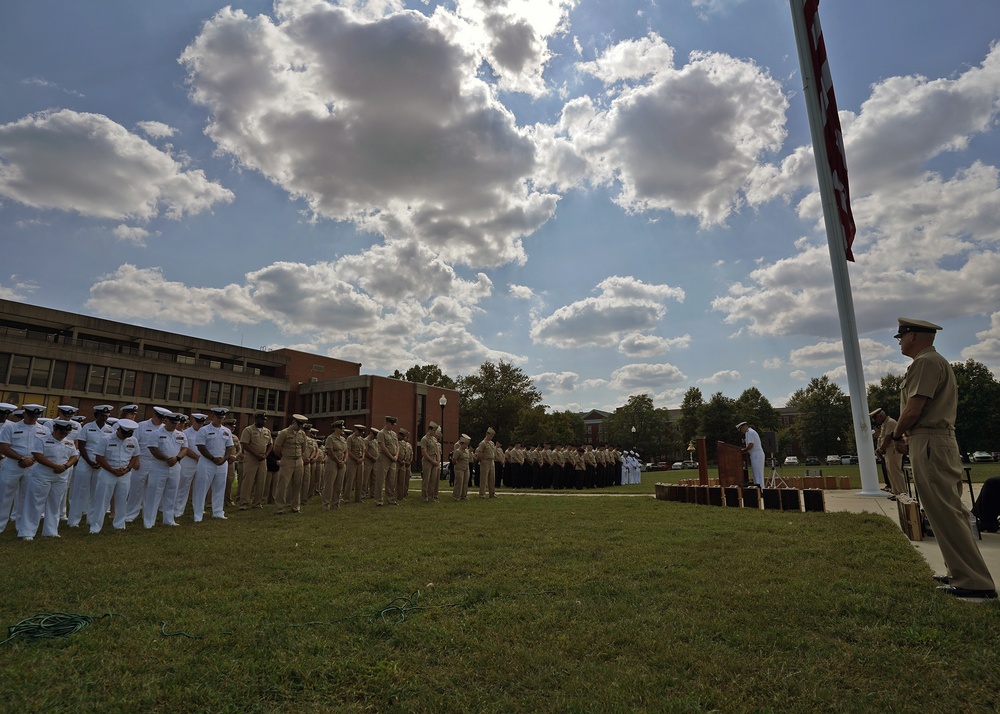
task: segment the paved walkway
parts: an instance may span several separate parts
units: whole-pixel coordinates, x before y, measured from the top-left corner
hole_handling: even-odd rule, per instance
[[[857,513],[866,512],[883,514],[899,526],[897,504],[884,496],[870,496],[860,495],[855,491],[826,490],[826,504],[828,512],[841,511]],[[977,541],[981,552],[996,582],[1000,583],[1000,534],[990,533],[982,533],[982,540]],[[925,537],[924,541],[909,541],[927,561],[935,573],[945,573],[945,568],[939,547],[933,537]],[[966,491],[963,498],[968,508],[970,501]],[[978,494],[979,484],[974,484],[974,490]]]

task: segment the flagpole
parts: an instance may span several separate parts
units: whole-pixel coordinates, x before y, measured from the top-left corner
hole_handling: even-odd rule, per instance
[[[790,0],[791,11],[813,146],[832,268],[845,361],[852,414],[852,419],[861,475],[862,495],[881,495],[876,467],[867,399],[867,394],[847,262],[847,242],[834,187],[824,130],[824,116],[810,49],[809,36],[803,9],[806,0]]]

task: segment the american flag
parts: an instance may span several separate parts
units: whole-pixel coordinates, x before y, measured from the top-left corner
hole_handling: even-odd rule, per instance
[[[850,198],[844,142],[824,40],[818,12],[819,0],[797,0],[797,4],[804,16],[809,45],[809,54],[815,81],[813,89],[818,95],[823,121],[823,131],[827,157],[840,220],[844,230],[845,252],[847,261],[854,261],[852,247],[856,232],[856,227],[850,204]]]

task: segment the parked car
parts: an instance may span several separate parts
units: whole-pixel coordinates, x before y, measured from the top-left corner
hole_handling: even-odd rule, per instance
[[[994,460],[993,456],[991,453],[983,451],[977,451],[972,453],[971,458],[972,463],[984,462],[993,462]]]
[[[686,460],[682,462],[684,469],[697,469],[699,465],[697,461],[690,460]]]
[[[672,471],[673,470],[682,470],[684,467],[682,462],[678,461],[679,462],[674,462],[671,466]]]
[[[840,455],[840,463],[843,465],[850,465],[852,462],[853,456],[848,454],[849,455]]]
[[[826,455],[826,465],[839,465],[841,462],[841,457],[838,455]]]
[[[815,456],[807,456],[805,460],[805,465],[810,466],[817,466],[821,465],[820,459]]]
[[[798,458],[795,456],[787,456],[784,461],[784,466],[798,466],[799,464]]]

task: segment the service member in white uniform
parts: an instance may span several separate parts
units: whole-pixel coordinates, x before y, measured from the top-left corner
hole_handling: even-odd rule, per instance
[[[22,405],[23,417],[21,421],[7,420],[0,428],[0,452],[5,457],[0,463],[0,533],[4,530],[9,520],[17,520],[23,507],[29,477],[35,465],[35,461],[32,455],[35,445],[35,440],[43,437],[48,433],[46,428],[38,423],[38,419],[44,411],[44,407],[36,404]]]
[[[95,500],[88,512],[88,522],[91,534],[98,534],[102,529],[106,514],[113,500],[115,513],[112,525],[117,530],[125,530],[127,498],[130,484],[131,473],[139,467],[139,448],[137,439],[133,435],[138,427],[137,423],[130,419],[119,419],[114,433],[100,444],[94,454],[95,459],[101,467]]]
[[[232,432],[222,424],[222,419],[228,412],[227,408],[218,407],[211,409],[210,423],[202,427],[196,434],[193,445],[201,455],[195,476],[192,500],[195,524],[203,520],[207,494],[210,488],[212,492],[212,518],[225,519],[226,482],[228,470],[229,456],[234,447]]]
[[[181,414],[169,413],[164,417],[162,426],[153,434],[153,443],[147,448],[153,461],[149,471],[145,497],[142,509],[144,526],[148,529],[155,525],[157,513],[165,496],[169,495],[171,499],[175,496],[180,475],[181,463],[188,448],[187,439],[183,430],[178,428],[178,424],[181,420]],[[177,526],[172,507],[163,511],[163,524],[169,526]]]
[[[140,422],[135,435],[140,447],[140,463],[137,471],[132,476],[126,510],[126,522],[133,522],[139,515],[143,507],[148,479],[153,460],[148,448],[154,443],[154,433],[158,431],[163,423],[163,418],[172,412],[162,407],[154,407],[154,415],[149,419]]]
[[[75,467],[70,490],[68,521],[69,527],[78,527],[83,515],[88,512],[97,485],[100,469],[93,455],[100,443],[114,433],[114,428],[108,421],[109,414],[114,408],[110,405],[99,405],[94,407],[94,421],[85,424],[75,435],[76,445],[81,459]]]
[[[78,452],[70,435],[72,431],[72,422],[65,419],[56,419],[50,425],[51,432],[44,437],[36,438],[32,456],[36,462],[29,479],[22,515],[18,522],[18,535],[21,540],[30,541],[36,536],[40,520],[44,517],[43,537],[58,537],[59,514],[65,499],[65,492],[73,469],[79,458]]]
[[[181,470],[174,501],[174,519],[182,517],[186,507],[201,456],[200,452],[195,448],[195,441],[199,430],[203,428],[208,418],[204,413],[192,413],[191,418],[191,426],[183,430],[188,442],[188,449],[181,463]]]

